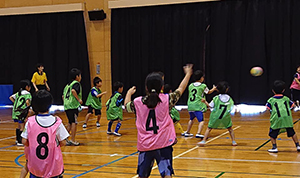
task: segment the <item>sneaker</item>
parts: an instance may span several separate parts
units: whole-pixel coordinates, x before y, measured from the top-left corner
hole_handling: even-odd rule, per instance
[[[273,153],[278,153],[278,149],[276,148],[271,148],[273,149],[269,149],[268,152]]]
[[[66,146],[71,146],[73,144],[71,144],[70,140],[66,139]]]
[[[236,141],[232,141],[232,146],[237,146],[237,145]]]
[[[100,127],[100,123],[98,122],[96,122],[96,126],[99,127]]]
[[[80,145],[80,143],[75,141],[70,140],[69,143],[70,141],[71,145],[78,146]]]
[[[83,128],[87,128],[87,124],[85,122],[82,126]]]
[[[107,131],[108,136],[109,135],[112,135],[114,133],[110,131]]]
[[[17,146],[24,146],[24,144],[20,143],[17,142]]]
[[[206,142],[203,140],[200,142],[198,142],[198,146],[205,146]]]
[[[204,136],[200,134],[197,133],[195,136],[197,138],[204,138]]]
[[[181,136],[185,136],[186,132],[186,131],[182,133],[181,132]]]
[[[113,134],[117,136],[121,136],[121,134],[117,132],[113,132]]]
[[[300,152],[300,146],[298,146],[296,147],[298,152]]]
[[[192,137],[194,135],[190,133],[185,132],[187,133],[184,134],[185,137]]]

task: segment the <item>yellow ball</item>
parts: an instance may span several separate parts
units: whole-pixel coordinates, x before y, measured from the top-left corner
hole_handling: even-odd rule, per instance
[[[263,69],[260,67],[254,67],[250,70],[250,74],[253,76],[261,76],[263,73]]]

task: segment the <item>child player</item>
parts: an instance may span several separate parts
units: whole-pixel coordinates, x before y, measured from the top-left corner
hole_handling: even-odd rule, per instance
[[[31,97],[30,90],[31,88],[29,80],[22,80],[20,83],[20,88],[18,92],[10,96],[9,98],[13,103],[12,118],[18,125],[16,129],[16,142],[17,146],[23,146],[21,134],[24,128],[25,122],[24,124],[26,117],[27,117],[30,106],[32,95]]]
[[[276,80],[273,85],[272,91],[274,94],[274,96],[268,99],[266,106],[270,111],[271,114],[270,119],[271,126],[270,127],[269,135],[271,140],[272,146],[273,147],[267,151],[272,153],[276,153],[278,152],[276,141],[277,137],[278,136],[281,129],[286,129],[287,135],[288,137],[292,137],[298,152],[300,151],[300,148],[298,139],[296,134],[293,128],[293,120],[291,110],[294,105],[294,103],[287,97],[282,94],[285,90],[285,82],[284,82],[280,80]]]
[[[196,133],[196,138],[203,138],[204,136],[200,134],[204,123],[203,113],[206,112],[207,108],[206,104],[201,101],[204,97],[205,100],[205,94],[209,94],[215,91],[216,87],[214,86],[210,91],[207,87],[206,84],[202,83],[204,82],[204,75],[202,71],[198,70],[194,72],[194,78],[196,82],[190,84],[188,88],[189,92],[189,96],[187,104],[190,117],[190,119],[188,123],[187,131],[186,131],[184,136],[187,137],[191,137],[194,135],[190,133],[190,131],[194,122],[194,118],[196,117],[199,123],[198,128],[197,135]]]
[[[26,165],[30,173],[30,178],[47,177],[56,178],[61,177],[64,170],[63,162],[63,158],[60,146],[65,145],[65,140],[69,135],[63,124],[61,119],[59,117],[50,115],[49,110],[53,100],[52,96],[48,91],[44,90],[40,90],[33,96],[32,103],[32,108],[38,115],[33,116],[29,117],[24,130],[21,136],[23,137],[22,142],[26,146],[25,150],[25,154],[27,161]]]
[[[69,123],[67,127],[68,132],[72,131],[71,132],[71,140],[67,141],[67,145],[72,145],[77,146],[81,143],[75,141],[76,132],[77,128],[77,119],[79,111],[77,111],[81,108],[82,100],[82,90],[80,82],[81,80],[81,71],[76,68],[72,68],[70,72],[70,77],[72,81],[68,84],[65,87],[63,93],[64,108],[68,119]]]
[[[229,86],[227,82],[223,81],[218,83],[217,88],[219,95],[215,96],[212,101],[208,104],[203,98],[203,101],[207,106],[213,109],[211,112],[207,130],[206,131],[204,137],[202,141],[198,143],[200,146],[204,146],[207,140],[208,136],[212,129],[228,129],[229,132],[232,140],[232,145],[235,146],[237,145],[232,127],[232,122],[230,114],[234,106],[234,103],[232,99],[227,93],[229,89]]]
[[[87,127],[87,123],[91,114],[93,114],[93,109],[95,112],[95,114],[97,117],[96,127],[100,127],[100,123],[99,122],[101,117],[101,113],[102,105],[101,98],[105,93],[106,95],[106,91],[104,92],[101,91],[102,81],[99,77],[95,77],[93,80],[94,87],[93,87],[89,93],[86,103],[86,104],[88,107],[88,112],[86,116],[85,121],[82,127],[85,128]]]
[[[177,128],[178,131],[179,129],[180,134],[183,135],[184,135],[184,132],[180,123],[179,124],[180,118],[180,114],[176,108],[175,107],[172,107],[171,111],[170,109],[170,115],[173,121],[175,128]],[[164,94],[167,94],[172,93],[171,85],[167,84],[165,84],[163,88],[164,92]]]
[[[136,116],[136,125],[138,134],[137,143],[137,148],[139,152],[137,174],[141,177],[145,178],[150,176],[154,160],[156,160],[161,177],[170,178],[174,172],[172,162],[173,158],[172,154],[173,150],[172,146],[177,142],[174,126],[169,113],[170,109],[174,106],[184,91],[192,74],[192,65],[188,65],[184,67],[185,76],[177,89],[173,92],[169,94],[164,94],[160,92],[163,87],[163,81],[161,76],[157,73],[151,73],[147,76],[145,81],[146,95],[138,97],[131,101],[131,96],[135,93],[136,89],[135,87],[130,88],[127,93],[125,100],[126,110],[129,112],[135,112]]]
[[[118,81],[113,84],[113,92],[114,92],[108,101],[107,100],[106,107],[107,107],[106,110],[107,119],[109,120],[107,134],[111,135],[112,134],[113,134],[117,136],[121,136],[122,135],[118,132],[121,126],[121,122],[123,119],[123,113],[122,104],[123,98],[121,94],[123,91],[123,83],[122,83]],[[115,131],[113,132],[111,131],[112,123],[116,121],[118,122],[116,126]]]

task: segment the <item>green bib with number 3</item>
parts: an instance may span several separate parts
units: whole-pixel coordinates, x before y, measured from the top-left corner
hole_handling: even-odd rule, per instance
[[[205,98],[204,90],[208,87],[205,84],[196,82],[191,84],[190,84],[188,89],[189,91],[189,96],[187,104],[188,106],[188,111],[200,111],[205,112],[207,110],[207,106],[201,100],[202,98],[206,99]]]

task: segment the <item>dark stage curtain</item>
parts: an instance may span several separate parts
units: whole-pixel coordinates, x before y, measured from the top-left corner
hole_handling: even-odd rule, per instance
[[[299,31],[300,25],[300,1],[296,0],[250,0],[246,1],[226,1],[159,6],[116,9],[112,9],[112,46],[111,50],[112,76],[113,81],[122,81],[124,85],[124,95],[128,88],[135,84],[138,88],[136,96],[144,94],[144,81],[147,74],[154,71],[163,71],[165,75],[165,83],[171,84],[175,90],[184,75],[181,67],[187,63],[194,63],[194,70],[200,69],[205,71],[205,82],[209,88],[220,81],[225,80],[229,82],[231,88],[229,93],[236,103],[259,104],[265,104],[267,99],[272,96],[271,88],[274,80],[279,79],[284,80],[287,85],[285,95],[290,95],[289,86],[293,80],[293,76],[296,71],[296,66],[299,62],[300,52],[300,35]],[[249,72],[253,66],[261,66],[264,70],[264,74],[259,77],[252,77]],[[186,104],[187,96],[186,91],[178,104]],[[213,95],[208,97],[209,102]]]
[[[52,95],[53,95],[55,104],[62,104],[62,93],[65,86],[70,81],[69,76],[70,69],[76,67],[82,71],[82,79],[81,83],[83,88],[84,99],[90,89],[90,78],[88,54],[85,27],[83,13],[82,11],[80,12],[52,13],[28,15],[0,16],[0,23],[1,26],[0,31],[0,72],[1,70],[0,81],[1,84],[14,84],[14,93],[19,89],[19,81],[23,79],[27,79],[31,80],[33,73],[36,72],[36,63],[43,63]]]

